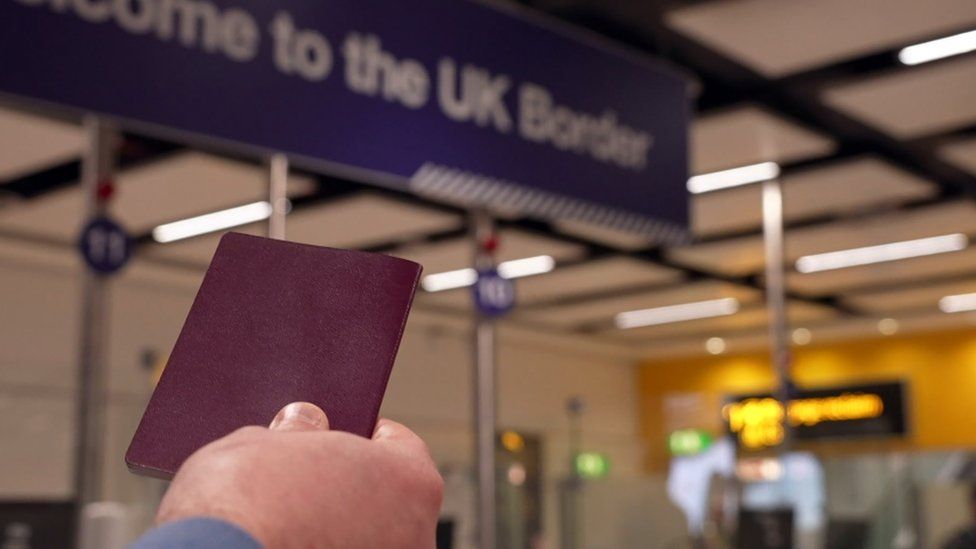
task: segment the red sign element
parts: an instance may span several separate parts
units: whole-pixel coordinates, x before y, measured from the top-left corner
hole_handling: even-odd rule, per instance
[[[99,203],[107,203],[113,196],[115,192],[115,187],[113,182],[109,179],[100,180],[96,190],[96,198]]]

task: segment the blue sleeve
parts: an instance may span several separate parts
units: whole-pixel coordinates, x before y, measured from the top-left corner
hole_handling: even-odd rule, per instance
[[[151,530],[131,545],[129,549],[262,549],[261,545],[247,533],[238,527],[228,522],[211,518],[193,518],[167,524]]]

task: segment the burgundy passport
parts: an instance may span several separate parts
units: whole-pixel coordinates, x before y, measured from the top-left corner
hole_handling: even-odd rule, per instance
[[[126,463],[133,472],[169,479],[189,455],[202,446],[245,425],[267,425],[282,406],[294,401],[311,401],[327,411],[332,429],[371,437],[422,267],[415,263],[383,255],[325,248],[232,233],[222,238],[163,373],[126,454]]]

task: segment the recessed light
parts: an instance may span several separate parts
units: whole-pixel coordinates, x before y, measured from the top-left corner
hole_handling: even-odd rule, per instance
[[[886,318],[879,320],[877,327],[879,332],[883,335],[888,336],[895,334],[899,328],[899,323],[893,318]]]
[[[723,338],[717,337],[712,337],[705,341],[705,347],[707,352],[713,355],[718,355],[724,353],[727,347],[726,342]]]
[[[809,329],[805,328],[796,328],[792,333],[792,340],[795,344],[800,345],[805,345],[809,344],[812,340],[812,333]]]

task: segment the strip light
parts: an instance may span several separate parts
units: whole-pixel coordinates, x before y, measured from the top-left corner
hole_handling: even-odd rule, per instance
[[[167,243],[267,219],[272,214],[272,205],[266,201],[261,201],[165,224],[155,227],[152,232],[153,239],[160,243]]]
[[[462,269],[427,275],[423,278],[421,284],[424,290],[428,292],[435,292],[449,290],[473,285],[477,279],[477,272],[471,267]]]
[[[775,179],[780,173],[780,166],[774,162],[764,162],[690,177],[687,183],[687,190],[694,194],[698,194]]]
[[[802,273],[810,273],[925,256],[962,250],[968,246],[968,237],[960,233],[951,234],[838,251],[800,257],[795,264],[797,270]]]
[[[966,32],[906,47],[901,50],[898,55],[899,61],[906,65],[916,65],[976,50],[976,30]]]
[[[504,262],[498,264],[498,274],[504,278],[510,279],[542,274],[552,271],[555,265],[555,261],[551,256],[545,255],[537,256]]]
[[[939,300],[939,309],[946,313],[952,313],[970,311],[976,310],[976,293],[970,293],[966,294],[962,294],[945,296]]]
[[[547,273],[553,270],[555,266],[555,261],[550,255],[542,255],[503,262],[497,266],[499,275],[507,279],[512,279]],[[421,283],[424,290],[430,292],[438,292],[470,286],[477,281],[477,273],[473,267],[426,275]]]
[[[687,321],[734,314],[739,310],[739,301],[734,298],[722,298],[718,299],[646,309],[623,312],[616,315],[614,319],[615,325],[621,329],[626,329]]]

